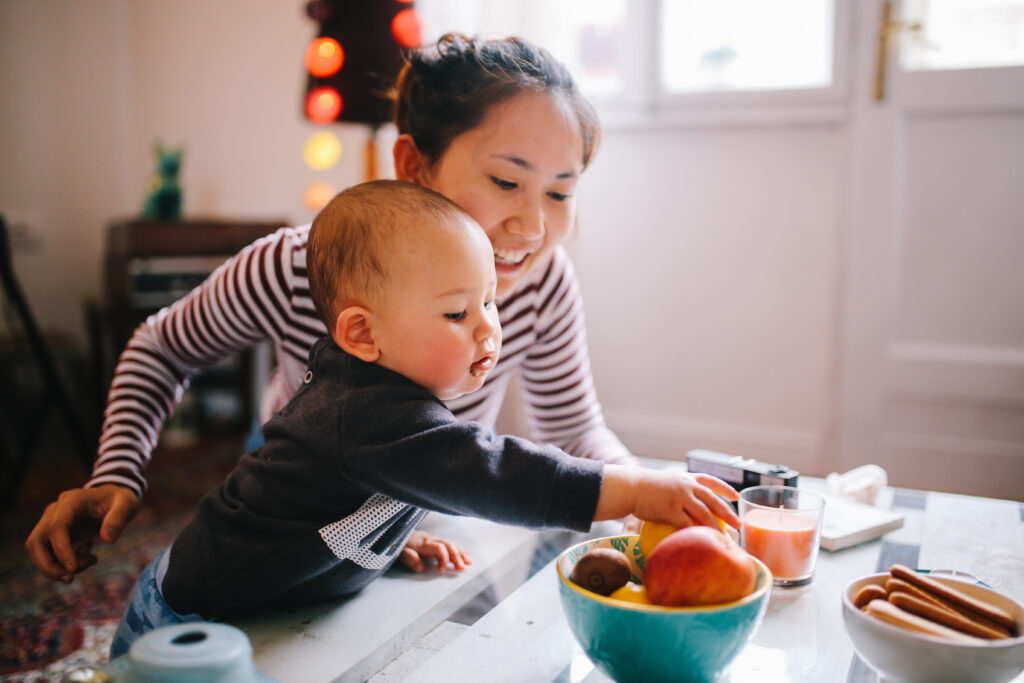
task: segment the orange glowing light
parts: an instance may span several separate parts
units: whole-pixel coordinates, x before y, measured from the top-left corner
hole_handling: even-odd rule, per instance
[[[334,121],[338,118],[343,106],[342,98],[334,88],[324,86],[315,88],[308,93],[306,101],[306,115],[312,121],[318,123],[326,123]]]
[[[415,10],[410,8],[398,12],[393,19],[391,25],[391,31],[394,38],[401,46],[411,48],[419,46],[421,42],[421,26],[419,17]]]
[[[303,202],[307,208],[318,211],[324,207],[335,195],[335,191],[332,186],[324,182],[314,182],[307,186],[303,194]]]
[[[332,38],[322,37],[312,41],[307,48],[305,55],[305,64],[309,73],[316,77],[322,78],[330,76],[339,71],[344,61],[344,51],[338,42]]]

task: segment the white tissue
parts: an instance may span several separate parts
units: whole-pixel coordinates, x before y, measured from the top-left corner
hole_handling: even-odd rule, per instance
[[[827,475],[826,480],[829,493],[834,495],[850,497],[867,504],[874,504],[878,495],[887,485],[887,472],[879,466],[871,464],[861,466],[842,474],[834,473]]]

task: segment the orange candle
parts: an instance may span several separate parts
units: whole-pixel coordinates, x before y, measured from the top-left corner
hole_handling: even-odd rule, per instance
[[[813,570],[817,521],[812,515],[792,509],[754,509],[748,511],[743,519],[745,549],[764,563],[776,578],[799,578],[810,574]]]

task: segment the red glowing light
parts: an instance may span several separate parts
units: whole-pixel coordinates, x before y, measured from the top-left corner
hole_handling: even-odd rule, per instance
[[[325,87],[319,87],[311,90],[307,96],[306,103],[306,115],[312,121],[318,123],[327,123],[336,120],[342,109],[342,99],[335,88]]]
[[[305,55],[305,64],[308,70],[313,76],[322,78],[335,74],[341,67],[344,60],[344,52],[339,43],[332,38],[322,37],[312,41],[307,48]]]
[[[393,19],[391,25],[391,31],[394,38],[401,46],[411,48],[419,46],[421,42],[421,27],[419,17],[415,10],[410,8],[398,12]]]

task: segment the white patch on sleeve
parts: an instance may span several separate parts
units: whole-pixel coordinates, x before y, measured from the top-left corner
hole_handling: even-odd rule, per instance
[[[354,513],[319,530],[319,535],[334,555],[343,560],[349,560],[366,569],[375,570],[384,568],[404,546],[419,520],[426,512],[381,494],[374,494]],[[390,544],[383,554],[377,554],[372,549],[376,541],[398,521],[407,517],[406,511],[415,512],[415,521],[409,524],[400,538]]]

